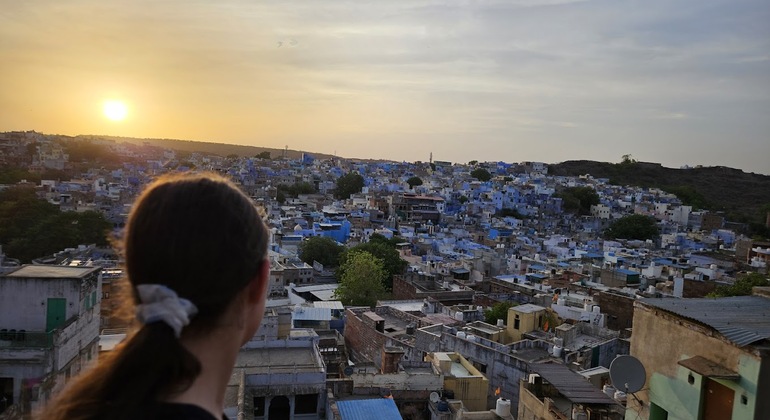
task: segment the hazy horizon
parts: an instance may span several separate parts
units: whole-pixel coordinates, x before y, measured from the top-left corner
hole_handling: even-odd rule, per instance
[[[161,3],[140,1],[99,2],[94,0],[13,2],[0,0],[0,52],[6,64],[0,71],[0,131],[32,130],[47,133],[177,139],[297,150],[356,158],[412,161],[443,160],[462,163],[472,160],[505,162],[587,160],[619,162],[622,155],[675,168],[685,165],[724,166],[770,175],[770,3],[752,0],[658,1],[635,2],[552,0],[522,0],[478,2],[425,0],[312,2],[174,1]],[[107,100],[121,101],[128,109],[124,120],[112,121],[102,114],[102,103]]]

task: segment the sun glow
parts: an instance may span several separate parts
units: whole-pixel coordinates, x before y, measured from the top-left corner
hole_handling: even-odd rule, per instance
[[[121,121],[126,118],[128,113],[128,109],[124,102],[116,100],[106,100],[103,105],[103,112],[105,116],[109,119],[113,121]]]

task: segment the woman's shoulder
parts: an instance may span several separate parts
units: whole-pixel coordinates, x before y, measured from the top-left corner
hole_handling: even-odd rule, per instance
[[[201,407],[191,404],[172,403],[164,402],[158,404],[156,413],[158,419],[178,420],[218,420],[218,419]],[[222,419],[226,419],[224,416]]]

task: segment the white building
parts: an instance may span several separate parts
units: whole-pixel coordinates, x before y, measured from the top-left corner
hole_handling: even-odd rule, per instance
[[[101,288],[101,267],[82,267],[26,265],[0,277],[0,391],[14,409],[26,413],[41,407],[75,375],[97,358],[99,335]]]
[[[601,219],[610,219],[610,209],[607,205],[599,204],[597,205],[591,205],[590,210],[592,216],[597,217]]]

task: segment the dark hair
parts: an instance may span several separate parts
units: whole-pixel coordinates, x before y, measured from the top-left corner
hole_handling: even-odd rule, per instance
[[[266,256],[267,231],[252,201],[230,182],[215,174],[197,174],[161,178],[149,185],[136,201],[127,221],[123,242],[127,277],[136,303],[135,285],[144,284],[163,284],[196,305],[199,311],[183,331],[183,335],[204,333],[212,329],[239,293],[257,276]],[[182,346],[169,326],[160,321],[143,326],[96,367],[85,373],[66,389],[47,410],[46,418],[63,419],[94,419],[98,418],[123,419],[153,416],[151,412],[159,398],[187,390],[201,370],[200,361]]]

